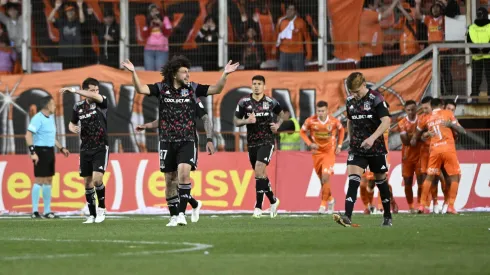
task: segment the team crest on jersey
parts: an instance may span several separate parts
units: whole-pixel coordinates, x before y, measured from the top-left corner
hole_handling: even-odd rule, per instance
[[[90,109],[95,109],[96,108],[96,104],[95,103],[91,103],[93,104],[90,104]]]
[[[371,109],[370,104],[370,102],[365,102],[364,105],[364,109],[365,111],[369,111]]]
[[[269,103],[268,102],[264,102],[263,104],[263,108],[264,110],[268,110],[269,108]]]
[[[327,130],[330,131],[332,130],[332,125],[327,125]]]
[[[181,96],[188,96],[189,94],[189,90],[187,89],[182,89],[181,92]]]
[[[245,108],[250,109],[252,109],[252,107],[253,106],[249,105]]]

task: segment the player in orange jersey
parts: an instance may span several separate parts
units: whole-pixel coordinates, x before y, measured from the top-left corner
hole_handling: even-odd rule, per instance
[[[427,172],[427,176],[424,182],[422,194],[422,205],[419,206],[419,211],[423,210],[423,205],[433,183],[434,178],[440,175],[441,167],[445,169],[450,178],[449,191],[449,200],[447,213],[457,214],[454,205],[459,184],[460,165],[457,159],[454,139],[453,134],[453,130],[464,134],[465,130],[458,124],[456,119],[451,111],[442,109],[445,103],[440,99],[436,98],[431,101],[432,112],[428,119],[419,122],[417,128],[417,136],[411,140],[416,142],[416,137],[421,135],[423,130],[427,130],[430,136],[430,154]]]
[[[419,163],[421,177],[421,181],[424,182],[427,174],[427,169],[429,158],[430,140],[429,133],[425,131],[415,143],[410,142],[413,147],[420,143],[420,165]],[[439,208],[437,200],[437,178],[434,183],[431,187],[429,196],[431,197],[424,200],[426,204],[423,211],[418,213],[423,213],[427,214],[430,213],[430,198],[434,199],[433,200],[433,213],[439,213]],[[417,123],[424,121],[429,117],[432,111],[431,104],[432,96],[427,96],[422,99],[421,104],[422,113],[419,117]],[[422,192],[422,188],[418,188],[417,193],[417,204],[420,205],[421,201]]]
[[[400,137],[402,144],[402,176],[404,180],[405,193],[410,213],[417,213],[413,204],[413,193],[412,189],[413,183],[413,176],[416,175],[418,190],[422,190],[423,179],[420,170],[420,164],[419,160],[421,143],[417,142],[415,146],[411,146],[410,142],[412,138],[416,133],[417,121],[418,121],[416,101],[410,100],[405,103],[405,111],[407,116],[401,120],[398,124],[400,131]]]
[[[316,115],[309,117],[303,125],[300,131],[300,136],[306,144],[313,152],[313,160],[315,172],[321,180],[322,188],[322,198],[321,205],[319,209],[319,213],[325,213],[326,207],[328,202],[328,214],[332,214],[334,210],[335,199],[331,196],[330,187],[330,177],[333,173],[333,167],[335,163],[335,156],[340,152],[344,137],[345,132],[343,127],[339,120],[332,116],[328,116],[328,104],[324,101],[319,101],[316,105]]]

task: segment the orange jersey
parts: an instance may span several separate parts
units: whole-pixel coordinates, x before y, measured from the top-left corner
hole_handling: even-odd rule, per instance
[[[445,40],[445,36],[444,32],[445,26],[444,16],[440,16],[436,18],[433,17],[428,15],[424,15],[423,17],[423,21],[426,26],[427,26],[428,32],[428,39],[429,43],[433,43],[442,42]],[[449,50],[447,48],[440,48],[440,52],[441,51]]]
[[[308,118],[304,123],[300,131],[300,134],[305,143],[309,146],[312,143],[310,139],[307,134],[309,130],[312,141],[319,146],[319,148],[316,153],[322,153],[335,151],[337,144],[342,144],[344,137],[344,129],[340,121],[335,118],[331,116],[327,116],[327,120],[323,122],[315,115]],[[338,142],[336,137],[338,132],[339,137]]]
[[[422,145],[419,141],[415,147],[408,145],[402,145],[402,160],[409,162],[418,162],[420,154],[420,149]],[[418,117],[416,117],[414,121],[409,121],[408,117],[404,117],[398,124],[400,130],[400,134],[406,134],[409,140],[415,135],[416,131]]]
[[[403,33],[400,36],[399,42],[401,55],[410,55],[417,54],[420,50],[420,48],[417,39],[414,35],[416,31],[416,20],[409,21],[406,17],[402,16],[399,21],[398,25],[394,28],[403,29]],[[415,18],[415,11],[411,10],[410,14],[412,18]],[[410,25],[411,29],[407,26]]]
[[[380,55],[383,53],[383,37],[384,35],[380,24],[381,14],[376,11],[364,9],[361,14],[359,29],[360,51],[361,56],[365,56]]]
[[[430,146],[430,153],[451,152],[455,151],[455,142],[452,129],[445,125],[448,121],[453,124],[458,124],[456,119],[451,111],[438,109],[434,109],[429,117],[425,120],[419,122],[417,127],[419,131],[426,130],[431,131]]]

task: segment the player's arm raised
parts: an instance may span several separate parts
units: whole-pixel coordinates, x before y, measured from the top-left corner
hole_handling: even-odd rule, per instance
[[[132,81],[133,85],[138,93],[146,95],[150,95],[150,87],[149,89],[148,85],[142,84],[141,83],[138,76],[136,72],[133,64],[128,60],[121,62],[121,65],[126,69],[132,73]]]
[[[93,100],[98,103],[102,103],[104,99],[103,98],[100,94],[92,92],[85,90],[77,90],[74,88],[64,88],[60,89],[61,94],[62,93],[68,93],[66,92],[74,93],[78,94],[87,98],[89,98]]]
[[[213,85],[209,86],[209,88],[207,92],[208,95],[219,94],[221,93],[226,83],[227,76],[231,73],[233,73],[237,69],[240,64],[238,62],[233,64],[231,60],[230,60],[225,67],[223,73],[221,77],[215,85]]]

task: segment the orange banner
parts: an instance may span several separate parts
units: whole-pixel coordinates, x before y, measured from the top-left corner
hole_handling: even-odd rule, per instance
[[[88,77],[94,77],[101,81],[100,92],[109,98],[108,128],[110,134],[125,134],[134,136],[127,142],[123,142],[124,152],[138,152],[138,145],[145,144],[144,135],[135,135],[133,130],[137,124],[155,120],[157,115],[155,111],[157,104],[156,99],[136,94],[131,83],[131,76],[129,72],[103,66],[97,65],[78,69],[44,73],[21,75],[0,76],[2,92],[10,97],[9,104],[10,112],[2,112],[0,116],[9,115],[10,122],[4,125],[4,118],[0,119],[0,134],[25,134],[29,117],[34,114],[40,98],[51,94],[57,102],[57,122],[59,134],[64,134],[72,115],[73,104],[80,98],[72,94],[58,94],[59,88],[69,86],[80,87],[81,82]],[[252,76],[262,74],[266,79],[267,94],[274,97],[283,105],[289,107],[301,123],[315,112],[314,101],[326,100],[332,113],[344,106],[347,95],[343,84],[350,71],[316,72],[293,73],[261,71],[240,71],[230,75],[222,93],[204,100],[208,113],[212,113],[216,132],[232,132],[236,130],[232,122],[237,102],[242,97],[251,93],[250,85]],[[394,85],[384,93],[390,105],[390,112],[402,110],[404,101],[411,99],[418,101],[424,92],[431,78],[431,65],[429,61],[409,75],[401,73],[394,81],[404,78]],[[373,69],[363,71],[369,83],[375,83],[397,68],[393,66]],[[222,74],[218,72],[191,73],[191,81],[205,84],[215,84]],[[137,72],[142,83],[154,83],[162,80],[158,72]],[[0,146],[1,153],[20,152],[12,140],[5,146]],[[115,143],[109,146],[115,148]]]

